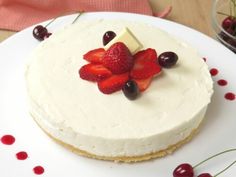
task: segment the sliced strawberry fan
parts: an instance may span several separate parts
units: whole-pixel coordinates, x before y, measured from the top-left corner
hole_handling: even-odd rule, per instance
[[[115,92],[121,90],[127,81],[131,80],[135,81],[138,87],[141,92],[145,91],[151,83],[153,77],[161,72],[161,67],[157,61],[157,54],[155,50],[150,48],[138,52],[134,55],[132,55],[127,47],[124,43],[118,42],[114,44],[106,51],[102,48],[95,49],[88,52],[82,57],[90,63],[80,67],[79,74],[82,79],[90,81],[97,82],[100,91],[105,94],[110,94]]]

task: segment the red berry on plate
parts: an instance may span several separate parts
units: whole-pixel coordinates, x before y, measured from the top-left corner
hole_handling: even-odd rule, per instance
[[[161,72],[161,68],[159,64],[156,61],[157,59],[157,55],[155,50],[150,48],[145,50],[140,51],[134,55],[134,63],[135,61],[133,68],[130,73],[131,78],[136,79],[146,79],[155,75]]]
[[[230,16],[228,17],[227,17],[223,20],[222,24],[221,24],[224,30],[226,30],[230,28],[233,22],[233,18]]]
[[[45,170],[44,169],[42,166],[36,166],[33,168],[33,172],[37,175],[39,175],[43,174]]]
[[[199,175],[197,176],[199,177],[214,177],[208,173],[203,173]]]
[[[133,80],[128,80],[124,85],[122,89],[122,90],[124,94],[128,99],[132,100],[136,99],[139,94],[139,89],[137,83]]]
[[[41,25],[36,26],[33,30],[33,34],[34,38],[35,38],[40,41],[43,41],[47,35],[48,33],[48,32],[47,28],[46,28]]]
[[[181,165],[177,166],[173,173],[173,177],[193,177],[194,175],[193,168],[190,164],[186,163],[182,164],[179,164]]]
[[[129,79],[129,73],[126,73],[118,75],[113,75],[110,77],[106,79],[99,82],[98,83],[98,87],[101,92],[105,94],[110,94],[117,91],[121,90],[124,85]]]
[[[175,65],[178,59],[178,57],[176,53],[172,52],[165,52],[161,54],[158,58],[158,62],[162,67],[169,68]]]
[[[116,35],[117,34],[112,31],[108,31],[104,33],[106,34],[103,35],[103,44],[104,46],[110,42],[113,38],[115,38]]]
[[[105,53],[105,49],[101,48],[97,48],[99,49],[95,49],[90,51],[83,55],[83,58],[89,62],[97,64],[101,64],[102,63],[102,59]]]
[[[120,74],[125,73],[131,70],[133,66],[134,62],[133,57],[129,50],[125,44],[121,42],[116,42],[118,43],[114,43],[105,53],[103,59],[103,65],[107,68],[112,71],[113,74]]]
[[[23,151],[19,151],[21,152],[16,153],[16,158],[19,160],[24,160],[28,158],[28,156],[27,152]]]
[[[104,67],[103,65],[99,64],[89,64],[82,66],[79,71],[79,74],[82,79],[90,81],[100,81],[109,77],[113,75],[112,74],[111,71]]]
[[[11,135],[5,135],[3,136],[2,136],[0,140],[1,140],[2,143],[6,145],[10,145],[14,144],[15,140],[15,137]]]
[[[151,83],[153,77],[151,75],[151,77],[144,79],[135,79],[136,84],[137,82],[138,87],[141,92],[145,91],[147,89]]]

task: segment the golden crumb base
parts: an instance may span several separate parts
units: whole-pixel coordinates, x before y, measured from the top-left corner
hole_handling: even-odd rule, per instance
[[[100,156],[93,154],[90,153],[83,150],[81,150],[54,137],[45,130],[39,125],[37,121],[35,121],[44,132],[51,138],[59,144],[63,146],[73,152],[79,155],[91,158],[102,160],[112,161],[117,162],[121,162],[130,163],[144,161],[156,158],[164,157],[165,156],[172,153],[178,148],[184,144],[190,141],[193,137],[198,131],[199,127],[193,130],[189,136],[183,140],[175,144],[170,146],[166,149],[139,156],[122,156],[112,157],[104,156]],[[34,117],[32,114],[31,115]]]

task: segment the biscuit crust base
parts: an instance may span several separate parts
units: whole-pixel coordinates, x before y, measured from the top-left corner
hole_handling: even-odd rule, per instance
[[[51,138],[56,142],[61,145],[68,149],[74,153],[85,157],[101,160],[111,161],[118,162],[131,163],[144,161],[149,160],[156,158],[160,158],[173,153],[176,149],[190,141],[198,131],[198,130],[200,126],[192,131],[188,137],[183,140],[182,140],[175,144],[170,146],[167,148],[166,149],[155,152],[154,152],[139,156],[119,156],[115,157],[103,156],[96,155],[77,148],[58,139],[54,137],[41,127],[36,120],[35,121],[44,132]],[[32,115],[31,113],[32,117],[35,117]]]

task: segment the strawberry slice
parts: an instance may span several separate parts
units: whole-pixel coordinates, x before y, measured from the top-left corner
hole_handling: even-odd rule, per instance
[[[161,72],[161,68],[159,64],[157,62],[157,55],[156,50],[148,48],[150,49],[143,50],[135,54],[134,57],[135,63],[133,68],[131,71],[130,76],[134,79],[145,79],[155,75]]]
[[[113,75],[112,74],[111,71],[104,67],[103,65],[99,64],[89,64],[82,66],[79,71],[79,74],[82,79],[90,81],[100,81],[109,77]]]
[[[105,53],[105,49],[101,48],[97,48],[99,49],[95,49],[90,51],[83,55],[83,58],[89,62],[96,64],[100,64],[102,63],[102,59]]]
[[[149,86],[151,83],[153,77],[151,75],[151,77],[144,79],[134,79],[137,84],[140,91],[142,92],[146,90]]]
[[[121,90],[125,83],[128,81],[129,77],[129,73],[125,73],[123,74],[117,75],[113,75],[110,77],[106,79],[99,82],[98,83],[98,87],[101,92],[105,94],[110,94],[119,90]]]
[[[134,55],[134,59],[136,60],[143,61],[151,61],[156,62],[157,58],[157,54],[155,49],[149,48],[145,49],[147,50],[143,50],[138,52]]]

